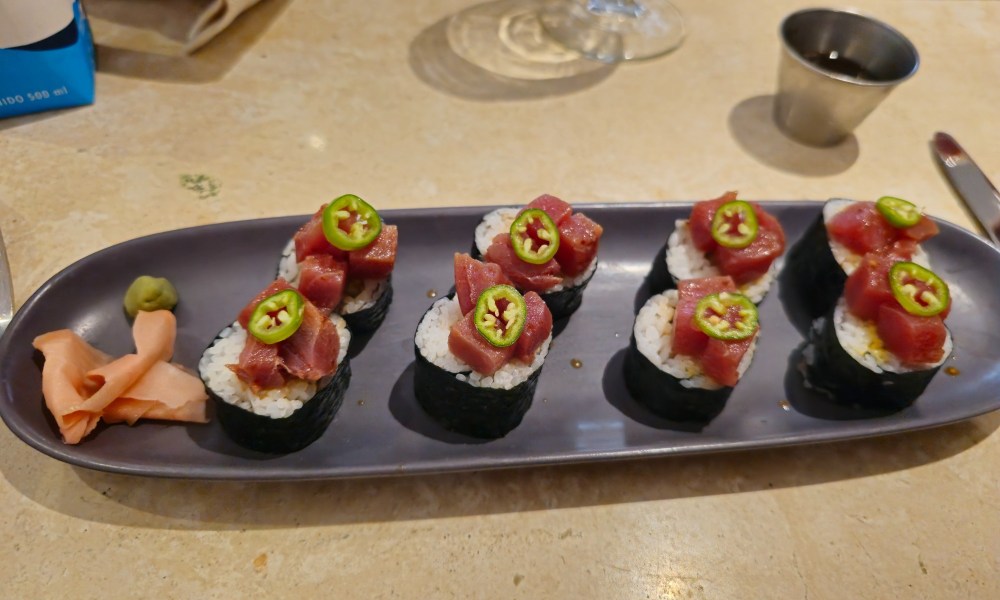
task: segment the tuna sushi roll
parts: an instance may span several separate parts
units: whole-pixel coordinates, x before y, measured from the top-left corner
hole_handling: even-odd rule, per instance
[[[438,299],[422,317],[415,334],[415,397],[427,413],[447,429],[478,438],[496,438],[504,436],[518,425],[531,404],[539,376],[552,339],[552,315],[541,297],[535,292],[520,293],[512,286],[497,265],[482,263],[465,254],[455,254],[456,291],[453,297]]]
[[[598,246],[604,228],[580,212],[574,212],[571,205],[554,196],[542,195],[523,208],[510,207],[498,209],[487,214],[476,228],[473,256],[498,265],[520,292],[534,291],[540,295],[556,319],[567,317],[577,309],[582,301],[584,289],[596,271]]]
[[[757,203],[738,200],[736,192],[728,192],[719,198],[695,203],[689,218],[677,220],[667,243],[666,264],[673,283],[686,279],[722,276],[729,276],[736,283],[739,292],[757,303],[763,300],[780,266],[780,258],[785,248],[785,234],[778,220],[768,213]]]
[[[359,197],[349,194],[338,198],[320,208],[296,233],[284,249],[279,265],[278,276],[290,282],[321,311],[339,313],[357,334],[375,330],[386,317],[392,298],[391,274],[394,267],[398,242],[397,226],[385,224],[376,210]]]
[[[335,314],[325,315],[286,281],[278,279],[266,288],[242,310],[236,322],[223,329],[203,355],[199,363],[199,372],[215,404],[220,423],[228,436],[244,447],[267,453],[288,453],[304,448],[323,434],[341,406],[350,378],[350,368],[346,355],[351,336],[344,319]]]
[[[810,227],[800,242],[790,250],[786,274],[811,319],[822,316],[831,310],[843,292],[846,279],[862,262],[866,254],[877,251],[890,251],[899,257],[929,267],[928,257],[918,243],[938,234],[938,226],[910,202],[895,197],[884,197],[875,202],[832,199],[824,204],[822,213]]]
[[[632,339],[625,358],[625,382],[632,396],[656,415],[672,420],[707,422],[720,413],[734,387],[750,365],[758,336],[758,312],[752,300],[738,292],[738,287],[729,275],[678,281],[676,288],[651,297],[640,310],[635,320]]]
[[[829,314],[814,323],[807,346],[803,352],[803,370],[807,383],[813,387],[827,392],[838,402],[878,408],[902,408],[912,403],[924,390],[951,352],[953,340],[943,321],[950,310],[950,297],[948,285],[929,269],[910,261],[903,260],[890,249],[868,253],[847,279],[844,293]]]

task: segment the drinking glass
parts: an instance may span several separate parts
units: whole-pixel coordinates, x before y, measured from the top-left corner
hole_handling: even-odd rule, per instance
[[[592,59],[607,63],[612,63],[656,57],[676,49],[682,42],[686,34],[683,17],[676,7],[667,0],[548,0],[541,11],[540,20],[547,33],[559,43]]]

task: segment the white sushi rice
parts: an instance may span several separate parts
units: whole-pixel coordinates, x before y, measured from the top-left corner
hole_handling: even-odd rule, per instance
[[[950,332],[946,333],[943,358],[935,363],[923,365],[905,365],[893,354],[885,348],[877,332],[876,324],[872,321],[866,321],[855,316],[847,309],[846,300],[842,297],[836,306],[834,312],[834,328],[839,343],[853,358],[870,370],[876,373],[881,373],[885,371],[896,373],[905,373],[910,371],[927,369],[942,364],[951,353],[952,343]]]
[[[475,229],[475,243],[480,255],[485,256],[488,249],[497,235],[510,232],[510,228],[521,209],[516,207],[504,207],[487,213]],[[575,276],[565,276],[560,284],[548,289],[543,293],[552,293],[579,286],[586,282],[596,270],[598,261],[596,255],[584,272]]]
[[[499,389],[511,389],[526,380],[542,366],[552,340],[551,333],[538,350],[532,363],[527,365],[519,361],[511,361],[492,375],[486,376],[472,370],[470,366],[453,355],[448,348],[448,338],[452,326],[463,318],[458,299],[443,298],[435,302],[419,323],[415,336],[415,343],[422,355],[431,363],[449,372],[456,374],[456,379],[467,382],[476,387]]]
[[[349,314],[373,307],[379,299],[389,288],[389,278],[381,279],[366,279],[360,280],[362,287],[356,294],[348,295],[346,286],[345,294],[335,311],[340,314]],[[298,287],[300,272],[296,259],[294,239],[288,242],[283,250],[279,263],[278,276],[283,278],[294,286]]]
[[[834,258],[848,276],[852,274],[860,264],[863,256],[855,253],[842,244],[828,236],[830,248]],[[857,202],[853,200],[838,198],[828,200],[824,205],[823,210],[824,223],[828,223],[839,213]],[[911,261],[930,269],[929,257],[919,244]]]
[[[706,254],[697,249],[690,234],[689,222],[686,218],[675,221],[675,228],[668,239],[666,258],[667,267],[672,276],[678,280],[718,276],[723,275],[722,271],[712,263]],[[773,262],[767,272],[757,279],[738,286],[739,291],[757,304],[762,301],[783,263],[783,255]]]
[[[636,318],[633,332],[639,352],[660,369],[679,380],[683,387],[715,390],[723,387],[710,377],[703,374],[700,366],[695,358],[683,355],[671,356],[674,317],[678,298],[678,290],[668,290],[649,299],[640,310]],[[741,378],[751,363],[759,336],[759,332],[736,368]]]
[[[199,362],[199,373],[206,385],[218,396],[228,403],[260,415],[276,419],[288,417],[316,394],[318,383],[295,379],[288,381],[284,387],[262,391],[258,395],[230,369],[226,365],[237,364],[247,339],[247,332],[237,321],[220,332],[217,340],[205,351]],[[337,359],[338,368],[345,359],[350,342],[351,335],[344,320],[334,313],[329,319],[336,325],[340,343]]]

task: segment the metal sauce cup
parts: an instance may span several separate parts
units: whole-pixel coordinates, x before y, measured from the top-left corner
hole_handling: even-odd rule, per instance
[[[919,56],[913,44],[897,30],[882,22],[853,12],[829,9],[808,9],[793,13],[784,19],[779,29],[783,47],[779,69],[778,91],[775,102],[775,121],[786,134],[803,143],[816,146],[831,146],[843,141],[897,85],[915,74],[919,65]]]

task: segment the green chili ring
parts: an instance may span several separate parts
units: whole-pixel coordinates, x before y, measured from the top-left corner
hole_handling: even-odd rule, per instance
[[[248,332],[262,342],[269,345],[278,343],[288,338],[296,332],[302,324],[304,313],[304,299],[297,290],[288,289],[276,293],[264,299],[257,305],[252,313],[248,322]]]
[[[695,325],[703,332],[711,338],[727,341],[735,341],[747,339],[754,335],[758,325],[758,313],[756,307],[752,301],[744,295],[733,292],[723,292],[715,294],[710,294],[701,299],[696,306],[694,317]]]
[[[482,292],[477,301],[474,314],[474,322],[477,330],[484,339],[495,347],[507,347],[516,343],[524,328],[527,315],[526,304],[522,295],[513,287],[509,285],[495,285]]]
[[[911,262],[901,261],[894,263],[889,272],[889,283],[893,295],[905,311],[915,316],[926,317],[934,316],[942,312],[949,306],[950,296],[948,285],[938,276],[930,270]],[[922,284],[918,286],[914,282]]]
[[[322,212],[322,226],[325,238],[334,246],[345,251],[361,249],[375,241],[382,229],[382,222],[377,212],[372,206],[356,195],[350,194],[345,194],[330,202]],[[343,221],[350,218],[352,214],[357,216],[357,220],[351,224],[349,231],[345,231],[339,224]]]
[[[530,264],[543,264],[554,258],[559,247],[559,231],[557,226],[545,211],[540,209],[525,209],[513,222],[510,229],[510,236],[513,249],[519,259]],[[540,221],[541,226],[535,233],[541,241],[537,248],[533,247],[535,242],[534,238],[528,233],[528,226],[534,224],[535,218]]]
[[[876,207],[879,213],[895,228],[907,228],[916,225],[920,220],[922,215],[917,206],[910,202],[896,197],[885,196],[878,199],[876,203]]]
[[[721,245],[728,248],[739,249],[747,247],[756,239],[758,232],[758,221],[752,206],[747,202],[739,200],[723,203],[716,211],[712,221],[711,230],[712,238]],[[730,223],[731,219],[737,219],[737,223]]]

